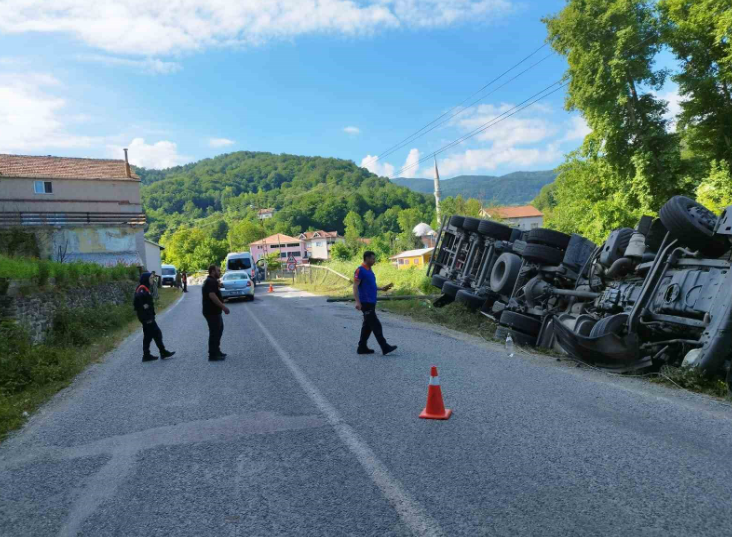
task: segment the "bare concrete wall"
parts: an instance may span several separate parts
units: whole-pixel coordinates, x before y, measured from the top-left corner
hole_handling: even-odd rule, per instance
[[[126,212],[137,213],[142,212],[139,181],[51,179],[53,186],[53,194],[34,194],[34,179],[26,178],[1,178],[0,183],[0,212]]]

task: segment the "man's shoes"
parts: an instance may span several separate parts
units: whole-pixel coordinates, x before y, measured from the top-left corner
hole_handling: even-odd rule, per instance
[[[388,345],[382,349],[383,355],[385,356],[390,353],[397,349],[397,346],[395,345]]]
[[[219,352],[219,357],[220,355],[223,359],[224,358],[228,356],[227,354],[220,351]]]
[[[208,360],[211,361],[221,361],[225,360],[225,355],[219,354],[220,355],[210,356]]]
[[[175,355],[175,351],[170,351],[166,350],[161,352],[161,358],[164,359],[170,358]]]
[[[359,347],[358,349],[357,347],[357,354],[363,355],[366,354],[372,354],[375,352],[374,350],[367,347],[363,348]]]
[[[147,354],[149,355],[144,355],[142,359],[142,362],[147,362],[151,361],[158,360],[159,357],[151,354]]]

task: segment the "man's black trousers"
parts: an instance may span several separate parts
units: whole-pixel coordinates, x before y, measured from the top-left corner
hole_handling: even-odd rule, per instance
[[[220,344],[224,328],[223,318],[221,314],[216,315],[205,315],[209,330],[209,338],[208,343],[209,353],[209,357],[213,357],[217,356],[221,353]]]
[[[155,320],[151,321],[143,322],[142,326],[143,328],[143,351],[146,356],[150,354],[150,343],[154,340],[156,345],[160,352],[163,352],[165,349],[162,332]]]
[[[376,314],[376,303],[362,303],[363,322],[359,344],[359,348],[366,349],[368,340],[372,333],[373,333],[382,350],[387,347],[387,343],[383,335],[382,326]]]

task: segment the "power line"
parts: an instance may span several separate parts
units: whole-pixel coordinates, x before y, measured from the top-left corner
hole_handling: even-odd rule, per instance
[[[493,79],[478,90],[424,126],[393,146],[381,153],[362,165],[362,167],[377,161],[381,158],[393,152],[407,144],[424,135],[423,131],[431,126],[461,106],[466,102],[482,92],[491,85],[546,47],[548,43],[545,43],[533,52]],[[528,68],[533,68],[546,58]],[[524,71],[516,76],[519,76],[527,71]],[[487,95],[482,97],[484,99]],[[466,106],[463,110],[467,109]]]
[[[549,89],[561,82],[561,78],[537,93],[494,118],[483,124],[467,134],[453,141],[430,154],[409,165],[402,167],[392,178],[397,177],[406,171],[417,166],[424,161],[430,159],[443,152],[451,148],[501,122],[529,107],[541,100],[555,93],[564,87],[567,83],[562,84],[550,92],[546,93]],[[527,104],[526,103],[538,95],[539,97]]]

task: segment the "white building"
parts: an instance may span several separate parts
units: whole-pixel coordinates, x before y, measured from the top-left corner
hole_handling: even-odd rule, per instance
[[[267,208],[263,209],[258,210],[258,217],[260,220],[269,219],[273,217],[276,212],[277,211],[273,208]]]
[[[326,260],[330,259],[330,252],[333,244],[340,242],[345,242],[345,239],[335,231],[328,232],[328,231],[319,230],[301,233],[298,237],[305,245],[306,258],[311,259],[317,259]]]
[[[507,225],[518,228],[523,231],[528,230],[535,229],[543,226],[543,213],[531,205],[524,206],[513,206],[489,208],[481,209],[480,216],[484,218],[496,218],[501,220]]]

